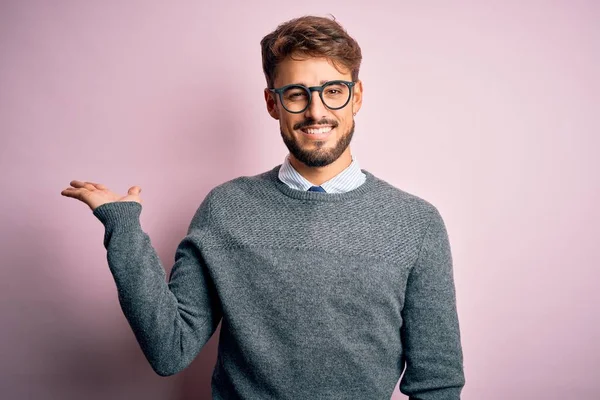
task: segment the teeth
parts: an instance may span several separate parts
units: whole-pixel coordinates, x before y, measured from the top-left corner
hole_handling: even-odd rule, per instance
[[[326,133],[332,130],[332,127],[323,127],[325,128],[313,129],[305,129],[304,131],[309,134],[319,134]]]

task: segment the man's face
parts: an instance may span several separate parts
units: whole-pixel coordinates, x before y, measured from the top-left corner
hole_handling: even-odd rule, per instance
[[[317,91],[312,91],[312,101],[304,112],[297,114],[288,112],[283,106],[278,95],[265,90],[265,96],[268,111],[272,117],[279,120],[281,135],[292,156],[309,167],[321,167],[331,164],[346,152],[350,160],[349,146],[354,130],[354,123],[353,114],[359,110],[362,102],[362,84],[359,80],[354,86],[351,99],[344,108],[337,110],[331,110],[323,104]],[[307,87],[320,86],[327,82],[337,80],[352,81],[350,71],[338,71],[326,58],[305,58],[300,60],[289,57],[277,66],[277,73],[274,85],[275,89],[290,84],[300,84]]]

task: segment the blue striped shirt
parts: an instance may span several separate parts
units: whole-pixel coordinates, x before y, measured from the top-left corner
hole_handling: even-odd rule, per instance
[[[352,155],[352,161],[350,165],[336,176],[320,185],[327,193],[342,193],[350,191],[360,186],[365,182],[366,176],[360,168],[357,160]],[[315,186],[305,178],[293,167],[289,161],[289,153],[285,159],[279,171],[278,178],[284,183],[291,188],[296,190],[307,191],[310,187]]]

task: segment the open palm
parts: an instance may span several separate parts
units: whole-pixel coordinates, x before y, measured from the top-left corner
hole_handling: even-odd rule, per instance
[[[142,189],[138,186],[130,187],[126,196],[119,195],[111,191],[104,185],[91,182],[83,182],[74,180],[70,182],[71,187],[64,189],[61,193],[61,195],[77,199],[88,205],[92,210],[94,210],[101,205],[111,202],[135,201],[141,204],[142,201],[139,195]]]

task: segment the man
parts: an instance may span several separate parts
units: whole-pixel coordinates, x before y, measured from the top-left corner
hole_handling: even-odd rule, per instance
[[[147,359],[159,376],[176,374],[190,364],[222,320],[217,361],[212,378],[213,399],[389,399],[403,370],[400,390],[414,400],[459,399],[464,380],[450,246],[443,220],[435,207],[428,202],[396,188],[359,167],[349,148],[354,129],[354,115],[361,109],[363,86],[358,77],[361,49],[336,21],[317,17],[302,17],[282,24],[261,41],[264,70],[268,87],[264,93],[268,113],[279,122],[281,136],[290,152],[283,164],[259,175],[234,179],[215,187],[203,200],[177,250],[169,282],[148,236],[142,231],[139,221],[141,209],[140,187],[132,187],[124,198],[100,184],[75,181],[61,194],[86,202],[106,228],[104,240],[110,268],[117,285],[120,304]]]

